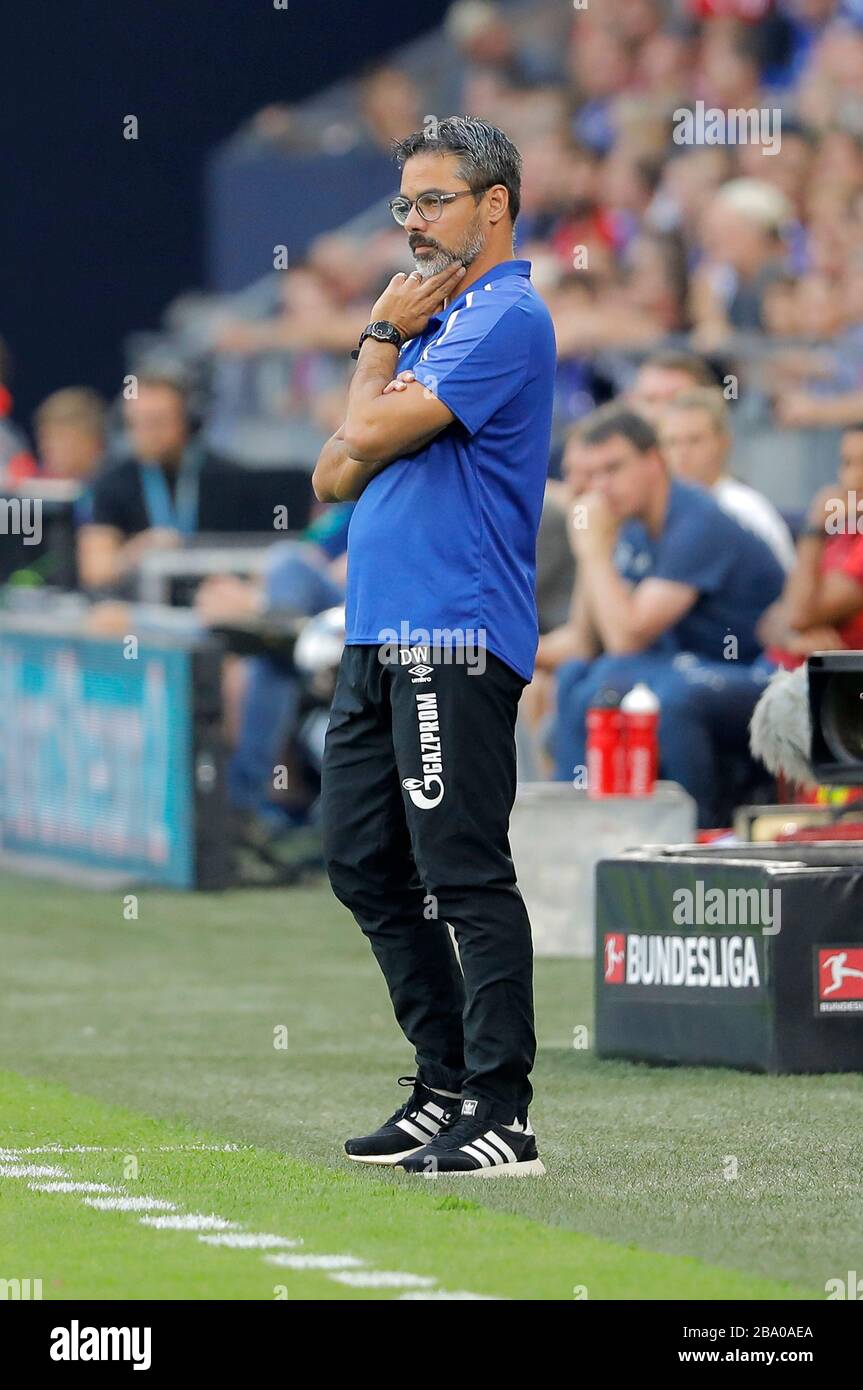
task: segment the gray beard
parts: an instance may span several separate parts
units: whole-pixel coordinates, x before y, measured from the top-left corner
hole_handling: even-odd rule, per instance
[[[430,256],[421,258],[413,257],[416,271],[424,280],[428,279],[444,270],[455,261],[460,261],[466,268],[470,266],[484,248],[484,240],[478,231],[472,236],[467,237],[461,247],[453,251],[442,249]]]

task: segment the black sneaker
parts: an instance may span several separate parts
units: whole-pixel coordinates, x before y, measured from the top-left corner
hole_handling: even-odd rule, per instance
[[[436,1138],[396,1163],[403,1170],[428,1177],[469,1175],[483,1177],[544,1175],[546,1170],[538,1155],[535,1136],[528,1123],[523,1130],[513,1130],[490,1118],[491,1107],[483,1100],[467,1098],[461,1101],[461,1107],[450,1113]]]
[[[352,1160],[369,1163],[392,1164],[425,1148],[437,1135],[443,1123],[449,1099],[432,1090],[414,1077],[400,1077],[398,1085],[411,1085],[413,1089],[410,1099],[399,1109],[373,1134],[345,1141],[345,1152]]]

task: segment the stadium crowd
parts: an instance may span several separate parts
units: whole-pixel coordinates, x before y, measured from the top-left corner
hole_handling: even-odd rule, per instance
[[[523,700],[522,721],[546,775],[566,780],[584,760],[585,710],[602,691],[646,681],[661,698],[661,770],[693,793],[701,827],[726,823],[732,806],[758,785],[745,733],[751,710],[771,671],[816,649],[863,645],[863,536],[852,523],[831,529],[836,499],[863,496],[863,0],[590,0],[571,6],[455,0],[437,44],[456,108],[505,128],[523,154],[523,193],[516,245],[552,311],[559,349],[553,446],[538,554],[539,648],[536,677]],[[6,354],[0,355],[0,477],[6,490],[40,477],[77,484],[78,583],[95,600],[128,596],[142,555],[209,528],[201,517],[232,466],[223,457],[239,417],[266,415],[284,440],[284,460],[308,481],[320,446],[342,421],[352,348],[384,283],[407,266],[404,233],[378,203],[342,228],[323,227],[301,260],[269,275],[251,294],[211,299],[199,317],[193,352],[180,331],[165,334],[183,373],[136,361],[138,395],[110,407],[86,386],[62,388],[39,407],[31,441],[15,415]],[[275,544],[262,579],[213,576],[195,595],[197,622],[216,627],[281,613],[310,617],[342,601],[349,506],[316,507],[308,528]],[[241,138],[257,146],[319,154],[356,147],[380,150],[429,122],[437,90],[395,59],[357,79],[350,111],[269,106],[250,121]],[[238,812],[281,834],[287,821],[267,779],[299,720],[299,676],[264,652],[245,660],[229,687],[234,754],[230,791]],[[808,508],[788,504],[779,473],[759,467],[778,440],[791,459],[815,450],[821,472]],[[189,373],[207,383],[203,424],[189,418]]]

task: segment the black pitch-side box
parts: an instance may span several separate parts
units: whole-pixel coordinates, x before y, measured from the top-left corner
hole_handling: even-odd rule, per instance
[[[684,846],[630,851],[598,863],[596,886],[596,1050],[599,1057],[694,1065],[720,1065],[773,1073],[863,1071],[863,844],[822,842],[731,847]]]

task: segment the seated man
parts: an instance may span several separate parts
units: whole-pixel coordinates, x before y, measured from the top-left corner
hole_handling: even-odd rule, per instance
[[[781,599],[766,611],[759,626],[759,635],[769,646],[769,655],[784,666],[794,667],[815,651],[837,649],[863,649],[863,518],[858,510],[858,498],[863,499],[863,422],[846,430],[841,437],[839,479],[818,492],[809,509],[806,527],[798,541],[796,563],[790,574]]]
[[[731,476],[728,467],[732,444],[726,403],[719,389],[701,387],[679,394],[668,403],[659,421],[658,430],[661,449],[673,474],[686,482],[695,483],[710,490],[720,507],[766,542],[786,572],[792,567],[795,557],[794,544],[789,528],[774,505],[759,491]]]
[[[129,451],[121,458],[109,458],[92,485],[92,517],[78,532],[78,569],[84,589],[124,595],[133,591],[138,568],[147,552],[178,548],[196,533],[227,529],[226,521],[239,530],[246,529],[253,509],[249,499],[249,475],[209,450],[190,410],[189,384],[179,373],[139,372],[136,395],[123,400],[123,416]]]
[[[591,488],[573,509],[572,532],[578,562],[577,597],[572,617],[574,647],[582,658],[560,667],[555,748],[557,778],[566,781],[585,764],[585,722],[587,710],[602,691],[612,687],[622,695],[639,680],[648,683],[660,700],[660,757],[662,774],[682,784],[696,799],[700,826],[714,825],[721,780],[720,753],[746,755],[749,716],[773,668],[762,658],[755,625],[766,607],[781,593],[783,570],[765,542],[732,519],[704,489],[673,479],[660,453],[652,425],[630,410],[612,403],[582,422],[581,436]]]

